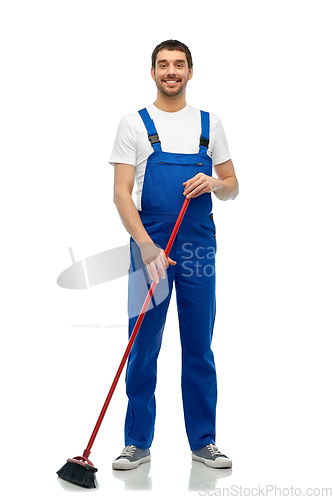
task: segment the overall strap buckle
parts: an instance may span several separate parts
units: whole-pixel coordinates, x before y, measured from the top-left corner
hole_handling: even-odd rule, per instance
[[[148,135],[148,138],[150,142],[152,145],[158,143],[160,143],[160,140],[158,134],[153,134],[155,135]]]
[[[150,116],[146,108],[144,108],[139,111],[139,113],[146,128],[148,136],[148,138],[155,152],[156,151],[162,151],[161,146],[160,140],[153,121]]]
[[[200,145],[200,152],[207,152],[209,143],[210,127],[210,120],[209,113],[204,111],[200,111],[201,115],[201,133],[199,145]]]
[[[200,146],[204,146],[204,147],[208,148],[209,143],[209,139],[206,139],[202,137],[202,134],[200,137]]]

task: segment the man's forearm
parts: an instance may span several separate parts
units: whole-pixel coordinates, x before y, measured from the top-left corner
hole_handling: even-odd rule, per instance
[[[220,170],[221,175],[217,178],[209,176],[203,173],[200,173],[182,184],[185,185],[184,190],[183,194],[188,198],[195,198],[205,193],[209,193],[214,192],[217,198],[221,200],[227,200],[234,199],[238,194],[238,182],[236,176],[231,174],[222,176],[221,167],[226,165],[222,164],[214,167]],[[228,169],[233,171],[233,165]]]
[[[130,194],[126,193],[122,193],[120,194],[115,194],[114,198],[114,202],[116,206],[123,224],[128,232],[132,237],[138,244],[145,242],[152,242],[152,240],[149,236],[143,225],[139,214]]]
[[[232,176],[223,180],[219,179],[214,179],[216,186],[213,190],[214,193],[218,199],[223,201],[232,200],[238,195],[239,191],[237,177]]]

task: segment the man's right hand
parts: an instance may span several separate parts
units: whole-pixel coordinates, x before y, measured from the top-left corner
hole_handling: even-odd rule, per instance
[[[159,282],[158,271],[159,271],[161,278],[165,279],[165,271],[170,265],[174,265],[178,264],[169,257],[166,257],[164,250],[158,247],[152,242],[140,242],[139,245],[141,253],[142,259],[147,269],[151,280],[157,283]]]

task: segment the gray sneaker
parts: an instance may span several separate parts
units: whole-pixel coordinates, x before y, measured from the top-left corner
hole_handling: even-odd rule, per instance
[[[112,464],[113,469],[120,470],[128,470],[133,469],[137,467],[142,463],[150,461],[150,453],[149,449],[140,449],[133,445],[129,445],[124,448],[120,456],[115,459]]]
[[[210,444],[200,449],[192,451],[192,459],[203,463],[207,466],[214,468],[228,468],[232,467],[232,462],[226,455],[222,454],[214,444]]]

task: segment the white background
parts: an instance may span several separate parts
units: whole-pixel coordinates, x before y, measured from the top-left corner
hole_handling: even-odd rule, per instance
[[[332,309],[332,86],[332,55],[331,2],[253,0],[160,2],[67,1],[11,1],[3,2],[0,13],[1,61],[1,204],[2,316],[1,367],[2,490],[6,499],[28,494],[35,498],[58,498],[75,492],[106,498],[162,494],[198,497],[206,488],[235,489],[272,485],[282,488],[332,487]],[[113,168],[107,163],[120,118],[155,101],[156,89],[150,75],[150,57],[155,45],[168,38],[180,39],[190,47],[194,63],[194,77],[188,85],[187,102],[221,116],[240,186],[240,196],[234,201],[214,203],[218,248],[217,258],[218,304],[214,342],[219,387],[217,444],[235,463],[232,472],[216,472],[192,463],[183,422],[180,388],[180,351],[175,300],[171,303],[159,363],[157,397],[158,414],[151,466],[127,476],[112,474],[111,462],[123,448],[123,423],[126,405],[123,373],[90,456],[98,469],[99,490],[87,491],[60,481],[55,473],[69,457],[83,453],[126,345],[126,277],[88,290],[65,290],[56,285],[57,276],[72,262],[67,248],[71,246],[76,260],[128,243],[128,237],[113,203]]]

